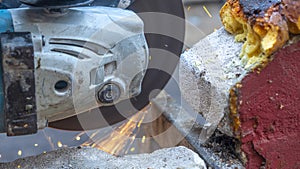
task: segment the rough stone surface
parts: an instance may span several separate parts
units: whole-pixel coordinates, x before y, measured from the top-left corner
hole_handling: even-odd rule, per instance
[[[180,85],[183,97],[193,108],[196,111],[202,114],[206,118],[208,128],[206,136],[206,140],[209,138],[218,125],[221,131],[229,135],[232,135],[231,129],[229,125],[229,118],[224,118],[221,124],[220,122],[225,114],[229,114],[228,101],[230,88],[237,82],[239,81],[247,74],[248,70],[245,70],[243,64],[240,59],[239,55],[242,45],[243,44],[235,42],[234,37],[226,32],[223,27],[196,44],[195,46],[183,54],[180,61],[180,68],[179,73],[180,79]]]
[[[300,41],[282,49],[274,55],[274,60],[267,65],[262,71],[255,71],[246,76],[242,81],[240,87],[236,89],[237,99],[237,109],[240,119],[241,125],[240,129],[242,145],[241,147],[247,158],[247,168],[258,168],[262,166],[269,168],[295,169],[300,167],[300,81]]]
[[[70,148],[62,149],[44,154],[34,157],[30,157],[22,159],[17,160],[11,163],[0,164],[0,168],[10,169],[11,168],[34,169],[41,169],[45,168],[50,169],[64,168],[81,169],[149,169],[158,169],[162,168],[169,169],[206,169],[204,161],[195,153],[189,149],[182,147],[176,147],[172,148],[158,150],[150,154],[129,155],[122,157],[116,157],[94,148]]]

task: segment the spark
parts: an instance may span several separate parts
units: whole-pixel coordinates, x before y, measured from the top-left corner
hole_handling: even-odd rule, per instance
[[[46,154],[46,151],[43,151],[44,154]]]
[[[133,147],[129,150],[132,152],[136,151],[135,150],[135,148]]]
[[[85,132],[81,132],[75,136],[75,138],[77,137],[81,137],[84,133],[85,135]]]
[[[137,126],[139,129],[141,125],[144,120],[145,116],[142,116],[141,120],[139,121]]]
[[[189,11],[191,8],[191,6],[188,6],[187,10]]]
[[[38,144],[34,144],[35,147],[38,147]]]
[[[59,142],[58,140],[57,145],[60,149],[62,146],[63,146],[60,140]]]
[[[21,165],[18,165],[17,168],[21,168]]]
[[[81,144],[81,146],[85,147],[88,146],[92,146],[93,143],[92,140],[93,139],[89,140]]]
[[[75,139],[78,141],[80,141],[81,137],[80,139],[80,136],[77,136]]]
[[[128,150],[132,151],[132,147],[131,147],[135,140],[136,136],[140,129],[140,127],[148,111],[147,110],[151,107],[150,103],[149,105],[145,107],[145,108],[134,115],[125,123],[118,127],[110,133],[103,139],[99,140],[94,143],[93,143],[92,147],[95,147],[103,151],[116,155],[121,155],[125,154],[129,151]],[[81,145],[87,145],[88,142],[86,142]],[[135,151],[135,149],[133,146],[133,151]]]
[[[54,143],[52,141],[50,135],[49,138],[44,130],[42,130],[42,132],[45,137],[50,145],[53,151],[54,147]]]
[[[122,128],[120,132],[122,134],[126,132],[131,132],[127,129],[129,128],[133,128],[134,126],[134,122],[132,117],[130,120],[129,118],[129,120],[125,125],[125,126],[120,127]]]
[[[91,139],[95,137],[96,135],[97,137],[97,134],[101,131],[97,131],[93,133],[92,134],[90,137]]]
[[[19,149],[17,154],[20,156],[22,155],[22,151],[20,150]]]
[[[208,10],[204,4],[203,7],[203,8],[209,17],[212,18],[212,16],[210,12]]]
[[[142,139],[142,141],[140,142],[145,143],[146,137],[147,136],[143,136]]]

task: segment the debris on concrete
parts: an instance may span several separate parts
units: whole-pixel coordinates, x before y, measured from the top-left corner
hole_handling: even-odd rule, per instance
[[[240,157],[240,155],[236,148],[240,144],[239,140],[228,136],[224,134],[217,130],[214,133],[207,141],[203,146],[213,151],[213,153],[218,155],[218,156],[229,164],[233,164],[233,160],[239,159]]]
[[[71,169],[128,169],[157,169],[161,168],[172,169],[206,169],[206,166],[203,160],[196,153],[189,149],[181,146],[180,147],[176,147],[158,150],[154,152],[149,154],[129,155],[122,157],[116,157],[107,153],[102,151],[95,148],[84,147],[80,148],[67,148],[61,149],[36,156],[20,159],[10,163],[0,164],[0,168],[10,169],[11,168],[34,169],[41,169],[45,168],[50,169],[66,168]]]

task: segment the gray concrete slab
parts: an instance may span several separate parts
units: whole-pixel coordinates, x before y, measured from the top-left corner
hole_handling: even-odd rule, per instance
[[[242,79],[246,75],[249,70],[245,69],[243,64],[240,59],[239,55],[242,44],[235,42],[234,37],[226,32],[223,27],[217,31],[209,35],[195,44],[193,48],[183,53],[180,60],[179,77],[180,89],[182,93],[182,96],[191,107],[197,112],[203,115],[206,120],[206,125],[208,128],[206,135],[206,140],[210,137],[214,130],[219,126],[220,130],[229,135],[232,134],[229,125],[228,127],[229,121],[225,118],[223,123],[220,126],[220,122],[224,116],[228,118],[229,110],[229,92],[230,88]]]
[[[30,169],[56,169],[60,168],[77,169],[158,169],[162,168],[169,169],[206,169],[206,166],[204,162],[197,154],[190,150],[184,147],[177,147],[159,150],[154,152],[150,154],[130,155],[122,157],[116,157],[95,148],[67,148],[54,151],[43,154],[38,156],[19,159],[13,162],[4,164],[0,164],[0,168],[11,169],[15,168]]]

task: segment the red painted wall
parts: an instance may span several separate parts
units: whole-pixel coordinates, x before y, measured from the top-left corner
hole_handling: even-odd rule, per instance
[[[277,169],[283,168],[286,169],[300,169],[300,83],[300,42],[284,48],[275,54],[274,60],[267,65],[260,73],[254,71],[245,77],[241,82],[242,86],[238,90],[238,111],[240,118],[241,125],[240,129],[241,133],[242,151],[244,151],[248,160],[246,167],[250,169],[259,168],[265,160],[266,168]]]

